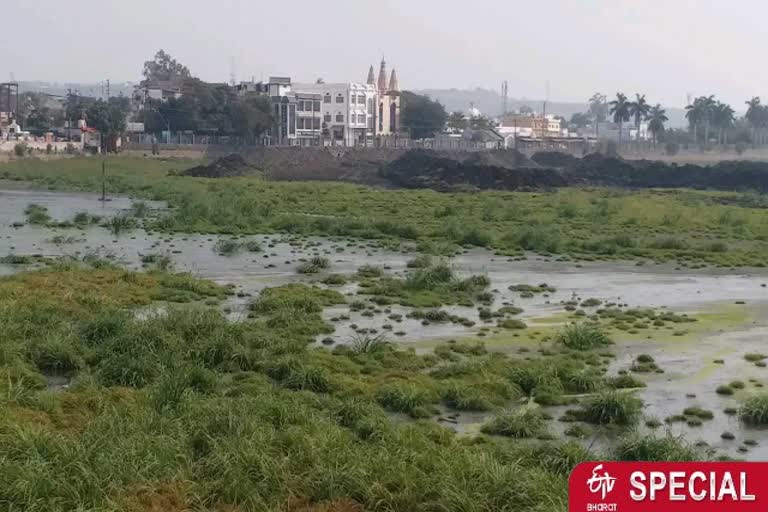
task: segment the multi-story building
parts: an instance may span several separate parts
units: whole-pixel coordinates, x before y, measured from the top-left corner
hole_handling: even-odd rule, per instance
[[[270,77],[268,82],[244,82],[234,87],[239,96],[246,96],[252,94],[267,96],[271,99],[273,119],[271,128],[268,133],[269,143],[279,145],[319,145],[321,141],[322,129],[321,96],[318,94],[294,91],[290,77]]]
[[[366,84],[356,83],[317,83],[313,84],[294,84],[294,91],[302,93],[319,95],[321,99],[321,123],[323,139],[326,143],[349,146],[364,145],[375,137],[374,116],[374,109],[376,97],[375,87]]]

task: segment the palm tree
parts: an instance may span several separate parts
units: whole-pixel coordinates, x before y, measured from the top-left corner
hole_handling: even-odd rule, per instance
[[[693,131],[694,138],[694,142],[698,142],[698,130],[699,126],[703,126],[705,130],[704,139],[705,145],[708,141],[709,137],[709,128],[713,110],[716,103],[713,94],[709,96],[701,96],[695,99],[691,105],[686,106],[686,116]]]
[[[610,107],[609,113],[613,116],[613,122],[619,124],[619,149],[621,149],[622,135],[622,127],[623,123],[629,121],[630,119],[629,103],[626,96],[622,93],[616,93],[616,99],[609,103]]]
[[[712,123],[718,130],[718,144],[727,144],[727,130],[732,126],[735,119],[734,115],[735,111],[727,104],[718,101],[714,106],[712,112]]]
[[[689,126],[692,127],[694,143],[698,141],[697,135],[698,127],[703,118],[703,110],[700,98],[696,98],[693,103],[686,106],[686,112],[685,116],[689,123]]]
[[[755,144],[756,132],[757,127],[760,126],[763,115],[763,108],[759,97],[753,97],[752,99],[745,102],[748,107],[745,117],[751,126],[751,131],[752,147],[754,148]]]
[[[646,120],[650,110],[650,106],[645,99],[645,95],[636,94],[636,100],[629,103],[628,107],[630,116],[634,119],[636,129],[637,145],[639,151],[640,137],[640,125],[642,121]]]
[[[716,102],[713,95],[706,97],[703,96],[700,98],[703,111],[703,117],[705,132],[705,136],[704,143],[706,146],[709,142],[709,131],[711,123]]]
[[[658,135],[664,131],[664,123],[668,121],[665,109],[662,108],[660,104],[657,104],[651,108],[647,118],[649,122],[648,125],[648,130],[652,133],[653,139],[653,144],[656,145],[658,139]]]

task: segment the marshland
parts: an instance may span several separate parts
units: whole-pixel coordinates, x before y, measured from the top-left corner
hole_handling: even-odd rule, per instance
[[[104,182],[98,159],[20,160],[0,165],[0,404],[0,502],[10,510],[315,510],[566,510],[569,470],[583,460],[764,460],[768,453],[768,349],[764,341],[768,332],[768,201],[759,193],[653,189],[574,188],[533,192],[397,190],[341,183],[276,182],[258,176],[212,179],[183,176],[189,161],[108,157]]]

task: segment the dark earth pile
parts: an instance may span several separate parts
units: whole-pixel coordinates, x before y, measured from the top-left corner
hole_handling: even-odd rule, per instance
[[[724,161],[711,166],[701,166],[690,164],[680,165],[648,160],[628,161],[594,154],[587,155],[565,171],[575,179],[594,185],[613,186],[637,188],[689,188],[733,191],[742,190],[768,191],[768,163],[744,161]]]
[[[506,165],[498,165],[503,156],[486,153],[441,153],[425,150],[411,150],[382,168],[382,175],[396,185],[408,188],[429,188],[441,191],[446,191],[470,187],[481,189],[521,190],[568,186],[568,181],[560,172],[550,169],[539,169],[527,167],[513,167],[512,160],[523,165],[533,165],[522,155],[514,155],[515,152],[505,152],[510,163]],[[492,160],[496,165],[491,164]]]
[[[429,188],[444,191],[466,188],[511,190],[529,190],[568,186],[610,186],[634,188],[687,188],[735,191],[742,190],[768,191],[768,162],[724,161],[712,166],[680,165],[648,160],[625,160],[596,153],[579,158],[559,153],[536,153],[532,163],[521,158],[516,165],[509,159],[505,162],[491,156],[495,152],[474,156],[458,153],[447,153],[422,150],[412,150],[384,166],[380,174],[395,185],[408,188]]]
[[[252,173],[256,170],[249,164],[245,160],[240,154],[232,154],[217,159],[208,165],[202,165],[194,167],[181,173],[186,176],[212,178],[220,178],[244,176]]]
[[[548,152],[536,152],[530,159],[540,166],[552,168],[567,168],[576,164],[579,159],[572,154],[559,152],[550,151]]]

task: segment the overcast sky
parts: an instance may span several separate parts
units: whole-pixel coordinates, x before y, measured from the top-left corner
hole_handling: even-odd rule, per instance
[[[269,0],[139,0],[69,3],[58,0],[3,1],[0,37],[0,80],[7,80],[11,71],[16,79],[67,82],[138,81],[143,63],[161,47],[188,66],[196,76],[209,81],[228,81],[233,56],[238,80],[286,74],[302,82],[322,77],[327,81],[364,81],[370,64],[377,64],[383,54],[397,69],[402,88],[499,88],[501,80],[509,80],[510,97],[541,99],[549,80],[551,100],[583,101],[594,92],[646,93],[650,102],[682,107],[687,95],[714,94],[740,110],[748,96],[766,94],[768,66],[764,65],[764,21],[768,15],[768,2],[753,0],[710,1],[704,0],[469,0]]]

